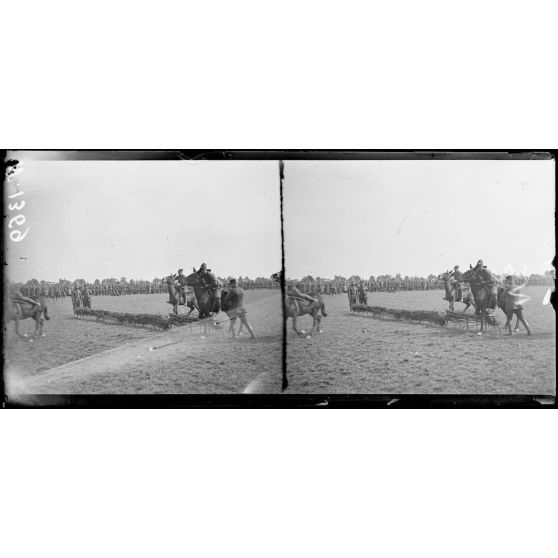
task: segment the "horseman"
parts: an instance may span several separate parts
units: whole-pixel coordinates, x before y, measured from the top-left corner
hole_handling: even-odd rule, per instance
[[[457,264],[449,275],[449,277],[456,290],[456,301],[459,302],[462,300],[462,288],[461,273]]]
[[[313,303],[318,302],[318,300],[300,291],[295,285],[294,281],[288,280],[286,283],[286,296],[290,298],[299,298]]]
[[[474,268],[475,275],[476,279],[484,284],[486,284],[489,290],[490,298],[487,310],[489,313],[493,313],[497,306],[498,285],[499,281],[498,277],[485,266],[482,260],[479,260]]]
[[[215,304],[216,312],[220,311],[220,292],[222,285],[217,278],[215,274],[211,272],[211,269],[208,269],[206,264],[202,263],[198,271],[194,267],[193,270],[198,275],[200,282],[205,289],[212,292],[214,304]]]
[[[40,303],[34,300],[23,295],[20,290],[16,285],[8,285],[7,293],[8,292],[9,299],[15,302],[30,304],[32,306],[36,306],[41,307]]]
[[[177,291],[178,289],[180,295],[184,297],[184,300],[186,300],[185,283],[186,278],[184,274],[183,273],[183,269],[178,269],[178,271],[176,275],[172,275],[173,281],[174,279],[177,283]]]

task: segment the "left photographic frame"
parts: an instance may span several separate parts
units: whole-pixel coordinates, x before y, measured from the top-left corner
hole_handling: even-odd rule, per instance
[[[238,396],[242,394],[277,394],[281,392],[283,324],[280,283],[275,279],[282,266],[279,174],[276,161],[206,159],[202,153],[167,152],[55,151],[9,151],[5,153],[4,202],[4,391],[8,404],[49,404],[52,396],[75,397],[117,397],[142,396],[172,396],[179,402],[190,396]]]

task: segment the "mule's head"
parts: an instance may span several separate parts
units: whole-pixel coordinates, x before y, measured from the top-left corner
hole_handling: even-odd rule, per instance
[[[445,271],[437,276],[437,279],[445,282],[448,281],[449,281],[449,271]]]
[[[194,272],[189,275],[185,277],[183,281],[186,285],[190,286],[194,286],[202,284],[201,283],[200,277],[197,272]]]
[[[470,268],[461,275],[461,280],[464,282],[469,282],[473,280],[474,280],[476,272],[475,268]]]

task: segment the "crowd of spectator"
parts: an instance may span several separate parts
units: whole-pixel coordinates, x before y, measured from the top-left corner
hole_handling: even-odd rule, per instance
[[[34,280],[16,284],[25,296],[39,296],[56,299],[71,296],[74,287],[84,288],[93,296],[120,296],[142,294],[167,293],[167,286],[163,279],[156,278],[151,281],[121,278],[112,278],[88,282],[82,279],[71,281],[62,278],[57,283]],[[437,290],[443,288],[443,283],[432,274],[427,277],[408,277],[384,275],[365,279],[355,275],[348,278],[336,276],[332,279],[308,276],[293,281],[299,290],[306,293],[334,294],[347,293],[351,286],[355,289],[368,292],[391,292]],[[271,277],[251,279],[247,277],[237,277],[237,285],[244,290],[261,289],[281,289],[280,283]],[[548,270],[544,275],[532,274],[528,277],[520,275],[513,277],[516,284],[526,284],[530,286],[554,286],[554,273]],[[226,285],[232,277],[218,279]]]

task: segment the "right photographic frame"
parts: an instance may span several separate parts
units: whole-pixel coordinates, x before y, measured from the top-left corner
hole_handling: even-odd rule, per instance
[[[425,401],[441,398],[460,400],[491,397],[509,402],[511,396],[554,405],[556,392],[555,245],[555,156],[548,152],[405,152],[357,154],[344,159],[342,153],[313,159],[285,158],[281,161],[285,290],[286,352],[284,394],[324,397],[325,402],[354,401],[357,395],[396,404],[400,395]]]

